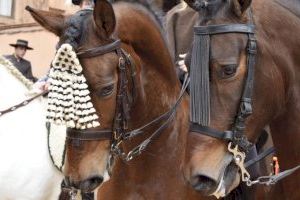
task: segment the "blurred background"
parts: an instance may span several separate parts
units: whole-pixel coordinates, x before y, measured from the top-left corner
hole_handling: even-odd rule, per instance
[[[34,48],[33,52],[28,50],[24,58],[31,62],[34,76],[38,78],[45,75],[48,72],[50,64],[55,52],[55,48],[58,38],[41,27],[36,23],[25,9],[26,5],[39,9],[66,14],[71,14],[77,11],[79,7],[72,4],[72,0],[0,0],[0,55],[5,55],[12,54],[15,50],[8,44],[15,43],[17,39],[24,39],[29,41],[29,46]],[[153,4],[161,11],[166,12],[181,1],[179,0],[148,0]]]
[[[40,77],[46,74],[49,69],[50,63],[54,56],[55,50],[55,46],[58,40],[58,38],[45,30],[36,23],[25,9],[26,6],[29,5],[35,8],[66,14],[76,12],[79,8],[63,0],[0,0],[0,55],[12,54],[14,51],[13,47],[9,46],[10,43],[15,43],[17,39],[24,39],[29,41],[29,45],[35,49],[32,51],[27,51],[25,58],[31,62],[34,76]]]

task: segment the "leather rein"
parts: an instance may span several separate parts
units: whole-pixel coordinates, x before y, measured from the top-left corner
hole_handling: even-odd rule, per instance
[[[84,141],[111,140],[111,157],[117,156],[121,158],[122,160],[127,162],[131,160],[142,153],[154,139],[157,136],[165,129],[173,118],[177,108],[181,101],[189,84],[189,80],[186,76],[185,82],[182,87],[178,98],[173,106],[168,111],[146,124],[136,129],[128,131],[127,123],[128,124],[130,108],[136,97],[136,71],[134,62],[131,56],[122,49],[120,40],[116,40],[107,45],[101,46],[76,53],[79,58],[90,58],[106,54],[112,52],[116,52],[119,58],[119,64],[118,69],[119,75],[117,96],[115,116],[112,129],[106,130],[89,130],[67,129],[67,139],[71,140],[73,145],[78,146]],[[157,125],[160,123],[162,124],[146,139],[126,154],[120,145],[126,140],[129,140],[144,133],[144,129]],[[130,93],[129,91],[128,77],[130,77],[132,85]],[[129,70],[130,74],[127,74]]]
[[[0,111],[0,117],[4,116],[4,115],[17,110],[18,109],[25,106],[29,104],[36,99],[48,93],[47,91],[40,93],[36,95],[31,98],[27,99],[22,102],[10,107],[10,108]]]

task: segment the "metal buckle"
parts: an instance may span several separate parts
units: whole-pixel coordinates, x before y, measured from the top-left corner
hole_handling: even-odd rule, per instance
[[[232,153],[233,155],[234,160],[235,164],[239,167],[241,175],[242,181],[247,183],[247,185],[251,183],[251,177],[249,173],[246,169],[244,165],[245,161],[246,155],[245,153],[240,151],[238,147],[238,145],[234,145],[231,141],[228,145],[228,151]]]
[[[242,117],[247,117],[253,113],[252,104],[251,99],[246,98],[248,99],[243,99],[241,105],[241,114],[244,116]]]
[[[146,148],[150,142],[149,138],[148,140],[146,140],[143,142],[138,146],[131,151],[127,154],[126,159],[127,162],[132,160],[134,158],[142,153]]]
[[[255,38],[251,37],[249,37],[248,41],[247,50],[249,54],[257,54],[257,40]]]
[[[122,56],[120,57],[119,58],[119,69],[125,70],[125,66],[126,62],[124,58]]]

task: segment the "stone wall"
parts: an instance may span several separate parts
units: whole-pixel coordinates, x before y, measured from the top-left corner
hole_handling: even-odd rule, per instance
[[[52,34],[44,30],[43,28],[36,24],[30,15],[25,9],[27,5],[31,6],[35,8],[46,10],[53,10],[57,12],[61,12],[66,14],[75,12],[79,8],[70,4],[66,4],[66,0],[14,0],[13,11],[13,17],[6,17],[0,16],[0,55],[12,54],[13,48],[9,46],[10,43],[14,43],[17,39],[24,39],[28,40],[30,44],[34,49],[34,51],[28,51],[25,58],[32,62],[33,70],[34,75],[38,77],[45,75],[49,68],[49,65],[53,56],[55,52],[55,48],[58,38]],[[165,6],[169,6],[173,5],[176,0],[155,0],[159,7]]]
[[[31,16],[25,9],[26,5],[29,5],[35,8],[46,10],[53,10],[58,12],[67,13],[74,13],[78,8],[69,4],[66,4],[64,0],[15,0],[13,7],[13,17],[6,17],[0,16],[0,55],[5,55],[13,53],[14,49],[8,45],[11,43],[15,43],[17,39],[24,39],[29,41],[29,45],[35,49],[32,51],[27,51],[25,58],[31,61],[33,69],[33,74],[38,77],[45,75],[49,69],[50,64],[55,52],[55,48],[58,38],[41,27],[35,23]]]
[[[11,17],[6,17],[0,16],[0,24],[4,25],[11,24],[18,24],[31,23],[34,21],[33,20],[29,14],[24,8],[28,5],[35,8],[46,10],[56,9],[62,11],[60,12],[70,13],[74,12],[77,8],[75,6],[68,4],[66,4],[64,0],[14,0],[13,5],[13,13]]]

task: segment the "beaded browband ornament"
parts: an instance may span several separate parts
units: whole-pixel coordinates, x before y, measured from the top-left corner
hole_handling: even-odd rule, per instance
[[[63,44],[58,50],[52,63],[52,67],[49,74],[49,79],[50,85],[48,98],[47,121],[59,125],[64,125],[69,128],[86,129],[100,126],[97,113],[91,101],[90,94],[86,80],[82,72],[83,70],[75,52],[70,44]]]

